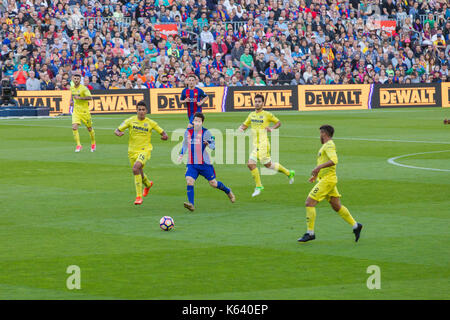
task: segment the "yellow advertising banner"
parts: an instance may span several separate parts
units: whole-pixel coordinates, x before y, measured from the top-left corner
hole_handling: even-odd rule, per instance
[[[67,90],[41,91],[23,91],[19,90],[21,91],[17,91],[17,95],[16,99],[20,106],[48,107],[50,108],[50,115],[53,116],[64,113],[68,114],[69,113],[71,97],[71,92]]]
[[[445,82],[441,83],[442,87],[441,86],[442,100],[442,107],[446,108],[450,108],[450,82]]]
[[[264,109],[269,110],[298,110],[297,105],[298,101],[297,94],[297,86],[251,86],[253,87],[241,86],[236,87],[234,86],[228,88],[226,103],[226,107],[227,111],[254,111],[254,99],[256,95],[262,95],[264,98]]]
[[[119,90],[94,90],[91,92],[93,99],[89,101],[89,106],[91,114],[119,113],[136,113],[136,105],[139,101],[144,100],[149,107],[149,94],[148,90],[127,90],[121,89]]]
[[[150,89],[150,98],[151,114],[187,114],[187,109],[186,104],[180,102],[181,94],[183,88],[169,88],[165,89],[162,88],[158,89]],[[222,105],[223,101],[224,87],[202,87],[202,89],[209,98],[206,103],[202,107],[202,112],[222,112]]]
[[[149,94],[148,90],[93,90],[91,92],[93,99],[89,101],[89,109],[92,114],[119,113],[135,113],[137,102],[144,100],[149,107]],[[17,91],[17,99],[20,106],[51,107],[50,114],[52,116],[62,114],[71,114],[71,92],[68,90],[55,90],[53,91]]]
[[[300,85],[298,87],[299,111],[332,110],[355,110],[368,109],[371,96],[371,85]]]

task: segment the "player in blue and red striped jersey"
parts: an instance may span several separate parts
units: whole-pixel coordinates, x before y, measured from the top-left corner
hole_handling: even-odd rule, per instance
[[[186,130],[183,142],[183,146],[177,162],[181,162],[184,154],[187,154],[188,159],[187,164],[187,170],[185,175],[187,184],[187,192],[188,202],[184,202],[184,207],[191,211],[194,211],[194,184],[199,175],[201,175],[208,180],[211,187],[219,189],[225,192],[233,204],[235,201],[235,197],[232,191],[221,182],[216,180],[216,176],[215,171],[206,148],[208,146],[211,150],[215,150],[215,143],[214,138],[209,130],[203,127],[204,117],[202,113],[197,112],[193,117],[193,127]]]
[[[187,88],[183,89],[181,96],[180,103],[186,103],[186,106],[188,114],[189,123],[188,128],[192,128],[194,115],[198,112],[201,113],[202,111],[202,105],[208,100],[208,96],[204,92],[203,90],[195,86],[196,84],[197,78],[194,74],[189,75],[187,80],[188,84]]]

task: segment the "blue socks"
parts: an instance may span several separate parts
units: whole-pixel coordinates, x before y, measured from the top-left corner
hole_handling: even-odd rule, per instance
[[[230,189],[225,186],[222,182],[218,181],[217,182],[217,188],[223,191],[227,194],[231,193],[230,192]]]
[[[187,185],[187,193],[188,201],[193,204],[194,204],[194,186]],[[222,182],[218,181],[217,182],[217,189],[219,189],[223,191],[227,194],[229,194],[230,193],[230,189],[225,186]]]
[[[188,185],[187,188],[187,193],[188,199],[190,203],[194,204],[194,186],[192,186]]]

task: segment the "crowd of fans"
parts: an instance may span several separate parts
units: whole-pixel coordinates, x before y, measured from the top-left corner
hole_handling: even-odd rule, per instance
[[[0,19],[1,65],[2,77],[10,77],[19,90],[69,90],[72,72],[81,72],[83,83],[91,89],[131,89],[185,87],[186,74],[197,73],[200,86],[247,86],[315,84],[427,83],[449,81],[450,11],[448,0],[280,0],[128,0],[18,0],[0,0]],[[177,34],[166,36],[154,26],[160,23],[178,25]],[[391,34],[377,25],[379,20],[395,20],[397,25]]]

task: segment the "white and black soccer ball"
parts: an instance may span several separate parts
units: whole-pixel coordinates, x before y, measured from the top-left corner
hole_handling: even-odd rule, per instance
[[[168,216],[165,216],[160,219],[160,228],[165,231],[169,231],[173,229],[174,227],[174,221],[172,217]]]

